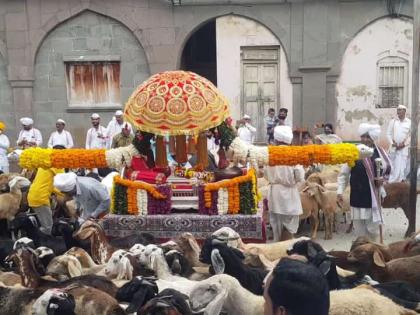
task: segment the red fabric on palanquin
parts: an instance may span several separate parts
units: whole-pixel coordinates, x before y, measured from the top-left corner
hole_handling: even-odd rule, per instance
[[[203,131],[220,125],[229,115],[229,105],[227,100],[210,81],[192,72],[180,71],[168,71],[153,75],[148,80],[141,84],[131,96],[125,106],[125,116],[134,126],[143,131],[149,132],[159,136],[196,135]]]
[[[157,135],[157,167],[167,167],[166,154],[166,148],[161,137],[168,136],[176,136],[176,162],[181,163],[187,162],[187,153],[186,136],[196,136],[209,129],[219,126],[229,115],[229,104],[227,100],[210,81],[192,72],[180,71],[166,71],[154,75],[140,85],[130,97],[125,106],[125,118],[129,121],[139,130]],[[204,168],[208,165],[207,146],[207,140],[199,148],[197,163]]]

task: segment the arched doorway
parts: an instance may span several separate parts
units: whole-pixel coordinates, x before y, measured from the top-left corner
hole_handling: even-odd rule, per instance
[[[213,84],[217,85],[217,72],[216,49],[216,21],[212,20],[202,26],[190,37],[185,46],[182,54],[181,63],[181,69],[194,72],[210,80]]]
[[[189,58],[195,56],[192,60],[207,60],[206,67],[199,68],[205,76],[215,84],[229,100],[231,105],[231,114],[234,119],[239,119],[245,114],[251,116],[253,125],[257,128],[256,142],[266,142],[266,128],[264,118],[271,107],[277,111],[282,107],[288,108],[290,116],[292,112],[292,86],[288,73],[288,66],[285,53],[278,39],[267,27],[256,21],[244,17],[233,15],[219,17],[205,24],[192,34],[185,47],[182,56],[181,68],[194,71]],[[291,122],[292,117],[288,117]]]

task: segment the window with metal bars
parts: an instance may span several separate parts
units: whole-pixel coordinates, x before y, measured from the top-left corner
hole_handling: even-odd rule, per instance
[[[398,57],[387,57],[378,61],[377,68],[378,96],[378,101],[376,107],[381,108],[392,108],[396,107],[400,104],[407,105],[407,98],[408,70],[407,72],[408,63],[405,59]]]

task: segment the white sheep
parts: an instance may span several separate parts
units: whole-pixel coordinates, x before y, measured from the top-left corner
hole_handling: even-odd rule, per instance
[[[197,282],[197,281],[190,280],[180,276],[173,275],[171,272],[167,263],[162,249],[155,245],[149,243],[142,252],[139,257],[140,263],[144,264],[148,268],[154,271],[159,280],[156,282],[158,286],[159,291],[168,288],[172,288],[178,290],[178,291],[187,295],[190,293],[191,289]]]
[[[193,287],[189,296],[191,305],[193,312],[204,312],[205,315],[215,314],[219,314],[222,309],[229,314],[254,315],[264,315],[264,298],[253,294],[242,287],[238,280],[228,275],[220,274],[199,282]],[[355,288],[355,289],[332,291],[330,293],[330,315],[381,315],[385,314],[406,315],[412,315],[417,314],[416,312],[406,309],[396,304],[389,299],[368,289],[362,288]]]
[[[258,248],[260,253],[265,255],[268,260],[274,261],[283,257],[288,256],[287,250],[291,248],[296,242],[304,240],[309,240],[309,237],[301,237],[285,241],[270,243],[244,243],[241,239],[239,234],[230,227],[223,227],[211,234],[221,240],[226,240],[228,245],[229,246],[243,250],[244,252],[248,252],[253,248]]]

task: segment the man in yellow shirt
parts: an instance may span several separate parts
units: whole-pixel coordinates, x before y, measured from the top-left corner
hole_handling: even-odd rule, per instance
[[[50,201],[51,194],[58,191],[54,188],[53,183],[54,176],[59,173],[63,173],[65,170],[55,168],[45,169],[39,168],[35,177],[31,185],[27,196],[29,208],[30,206],[36,214],[41,225],[40,230],[46,234],[50,234],[53,223],[52,216]],[[54,149],[62,149],[65,147],[59,146],[55,146]]]

